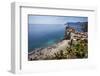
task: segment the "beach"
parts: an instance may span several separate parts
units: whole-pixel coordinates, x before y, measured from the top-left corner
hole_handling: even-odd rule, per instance
[[[27,59],[32,60],[41,60],[45,59],[49,57],[50,60],[50,56],[52,58],[53,57],[55,53],[59,52],[61,50],[65,50],[67,46],[68,47],[69,46],[68,43],[70,40],[64,40],[62,41],[61,41],[53,45],[46,48],[41,48],[43,49],[39,48],[38,47],[38,51],[37,49],[30,53],[29,54],[29,58]]]

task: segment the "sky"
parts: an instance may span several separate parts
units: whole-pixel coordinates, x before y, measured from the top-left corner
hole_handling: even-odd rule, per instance
[[[71,16],[47,16],[39,15],[41,16],[37,15],[38,16],[34,15],[29,15],[28,18],[28,24],[64,24],[68,22],[87,22],[89,20],[87,19],[89,18],[85,17]]]

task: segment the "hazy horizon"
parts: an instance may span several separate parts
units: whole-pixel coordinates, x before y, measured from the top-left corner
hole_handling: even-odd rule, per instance
[[[68,22],[88,22],[88,17],[84,17],[72,16],[44,16],[40,15],[40,16],[33,15],[29,15],[28,18],[28,24],[64,24]]]

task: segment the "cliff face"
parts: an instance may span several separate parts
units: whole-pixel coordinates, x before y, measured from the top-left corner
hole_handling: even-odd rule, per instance
[[[71,27],[66,26],[68,27],[65,28],[65,32],[64,39],[69,40],[71,39],[71,33],[75,33],[75,29]]]
[[[69,40],[71,37],[71,32],[69,32],[66,28],[65,31],[64,39]]]
[[[71,36],[72,32],[74,34],[81,33],[85,34],[83,33],[88,32],[88,22],[68,22],[66,27],[65,30],[64,39],[68,40],[71,39],[72,34]]]

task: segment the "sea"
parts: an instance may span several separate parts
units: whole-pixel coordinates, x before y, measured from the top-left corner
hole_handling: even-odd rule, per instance
[[[60,40],[62,40],[64,37],[65,27],[68,25],[60,24],[29,24],[28,27],[28,52],[30,52],[37,48],[44,48],[56,43]],[[76,24],[78,25],[72,24],[69,26],[75,27],[77,31],[82,31],[80,25]]]

